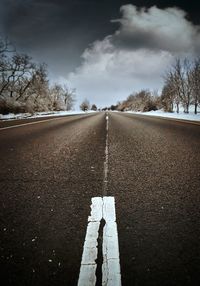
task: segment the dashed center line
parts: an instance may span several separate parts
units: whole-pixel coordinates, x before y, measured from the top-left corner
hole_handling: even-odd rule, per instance
[[[81,266],[78,283],[78,286],[95,286],[97,280],[96,273],[97,263],[96,263],[98,252],[97,254],[98,246],[98,237],[100,225],[102,218],[105,222],[103,229],[103,233],[102,252],[103,256],[102,273],[102,286],[121,286],[121,276],[120,267],[119,252],[118,239],[116,219],[115,204],[114,197],[95,197],[92,198],[91,213],[88,219],[88,223],[84,245],[82,257]]]
[[[109,157],[108,148],[109,140],[108,136],[109,128],[109,118],[107,113],[106,116],[106,139],[105,154],[104,169],[103,190],[103,194],[104,196],[107,195],[108,185],[108,162],[109,158],[108,155]]]
[[[96,197],[92,198],[91,213],[88,218],[88,222],[82,257],[81,265],[78,283],[78,286],[94,286],[98,285],[107,286],[121,286],[121,277],[120,266],[119,251],[118,238],[114,197],[107,196],[108,184],[108,144],[109,118],[107,113],[106,116],[106,135],[105,158],[104,164],[103,187],[103,197]]]

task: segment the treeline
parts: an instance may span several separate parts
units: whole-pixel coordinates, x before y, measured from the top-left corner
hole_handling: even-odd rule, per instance
[[[119,102],[116,106],[112,106],[109,108],[113,110],[126,111],[124,110],[140,111],[144,112],[154,110],[162,109],[167,112],[175,112],[179,113],[180,107],[181,106],[183,107],[185,113],[189,113],[191,104],[193,107],[193,112],[197,114],[200,103],[200,59],[196,59],[192,61],[188,59],[181,60],[177,59],[175,63],[171,67],[164,77],[164,86],[160,95],[158,95],[158,92],[151,92],[148,90],[143,90],[139,92],[136,92],[128,96],[126,100]]]
[[[59,84],[50,85],[48,77],[47,65],[33,62],[32,58],[25,54],[20,54],[6,41],[0,40],[0,114],[17,113],[21,113],[28,112],[33,113],[37,111],[48,111],[69,110],[73,107],[75,100],[75,91],[67,89],[67,86]]]
[[[189,109],[190,105],[194,105],[194,113],[197,114],[197,109],[200,103],[200,58],[193,60],[185,59],[183,60],[177,59],[175,63],[165,77],[165,84],[163,88],[161,96],[161,100],[163,107],[166,111],[174,111],[175,106],[177,113],[179,113],[180,104],[184,107],[184,112],[189,114]]]
[[[97,106],[94,104],[91,105],[88,99],[86,98],[85,98],[80,105],[80,110],[85,111],[92,110],[93,111],[97,111]]]
[[[161,108],[160,97],[154,93],[154,94],[147,90],[140,90],[142,91],[138,92],[132,94],[128,96],[126,100],[119,103],[118,102],[117,109],[117,110],[122,111],[126,111],[128,110],[145,112],[147,111],[156,110]]]

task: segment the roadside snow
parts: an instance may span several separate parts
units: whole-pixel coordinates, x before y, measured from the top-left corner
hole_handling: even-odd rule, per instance
[[[86,114],[96,112],[94,111],[86,111],[88,112],[80,111],[60,111],[54,112],[50,111],[52,112],[38,112],[34,114],[33,115],[29,113],[25,113],[15,114],[12,113],[5,115],[0,114],[0,120],[4,121],[5,120],[10,120],[23,119],[48,117],[59,116],[76,115]]]
[[[173,113],[165,112],[161,110],[158,110],[156,111],[142,112],[126,111],[126,113],[139,114],[149,116],[153,116],[169,118],[178,119],[194,121],[200,121],[200,113],[197,114],[191,113],[188,114],[184,113],[181,109],[180,113]]]
[[[85,112],[81,111],[62,111],[54,112],[50,111],[52,112],[38,112],[32,115],[29,113],[13,114],[11,113],[7,115],[4,115],[0,114],[0,120],[4,121],[5,120],[27,119],[36,118],[49,117],[58,116],[77,115],[86,114],[96,112],[94,111],[89,111]],[[183,112],[182,108],[180,108],[180,112],[178,115],[175,111],[174,113],[165,112],[161,110],[154,111],[144,112],[126,111],[126,113],[139,114],[149,116],[153,116],[169,118],[180,119],[194,121],[200,121],[200,110],[196,115],[190,111],[189,115]]]

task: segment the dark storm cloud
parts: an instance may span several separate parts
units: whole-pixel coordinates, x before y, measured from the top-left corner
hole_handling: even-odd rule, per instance
[[[117,27],[110,23],[110,19],[115,19],[119,17],[119,12],[120,6],[127,3],[131,3],[135,5],[148,7],[152,5],[166,6],[174,5],[174,1],[147,1],[137,0],[133,1],[107,0],[0,0],[0,32],[9,37],[19,50],[30,53],[40,61],[46,61],[49,65],[52,71],[56,74],[64,74],[71,70],[75,67],[80,64],[80,56],[87,46],[94,41],[98,39],[102,39],[107,35],[112,34]],[[188,9],[193,9],[191,13],[195,14],[194,4],[188,4],[188,1],[175,1],[176,5]],[[128,36],[122,35],[121,40],[127,45],[131,45],[132,43]],[[135,35],[136,45],[141,45],[143,40],[139,33]],[[144,34],[150,46],[152,37]]]
[[[51,69],[56,73],[65,74],[79,64],[81,60],[80,56],[89,43],[114,31],[113,25],[108,25],[111,17],[117,10],[117,8],[112,9],[112,11],[104,9],[106,1],[89,1],[83,0],[79,1],[73,0],[64,1],[44,0],[40,1],[34,0],[0,0],[1,8],[3,15],[0,20],[0,26],[4,32],[20,51],[31,53],[35,57],[41,61],[45,61],[49,64]]]
[[[80,63],[80,56],[84,50],[89,44],[98,39],[102,39],[107,35],[112,34],[117,27],[110,23],[110,19],[115,19],[119,17],[119,9],[124,4],[131,3],[139,7],[143,6],[148,7],[155,5],[159,7],[178,6],[189,12],[192,19],[196,19],[196,13],[198,13],[197,1],[189,1],[179,0],[175,1],[169,0],[162,1],[126,0],[0,0],[0,33],[4,32],[17,47],[18,49],[32,54],[40,60],[47,61],[56,72],[62,72],[69,71]],[[142,40],[138,33],[136,38],[139,45]],[[129,44],[129,39],[127,36],[124,40]],[[151,42],[151,39],[147,37],[148,41]]]
[[[153,6],[149,8],[138,8],[132,5],[125,5],[121,7],[122,18],[117,20],[111,21],[113,22],[120,23],[121,27],[112,38],[112,43],[120,48],[135,49],[141,49],[141,48],[153,50],[162,50],[174,53],[185,52],[195,52],[199,55],[200,47],[199,39],[200,35],[200,26],[194,24],[188,20],[186,12],[177,7],[161,9],[156,6]]]
[[[83,61],[80,67],[68,77],[69,82],[72,83],[83,96],[95,101],[99,105],[103,102],[112,103],[113,99],[119,100],[121,94],[130,94],[133,90],[139,90],[148,88],[153,89],[161,89],[163,82],[162,76],[176,58],[183,57],[192,57],[199,56],[200,48],[200,31],[199,26],[195,25],[188,20],[184,11],[175,7],[162,9],[155,6],[149,8],[145,7],[141,9],[129,4],[121,7],[121,18],[117,20],[113,21],[120,25],[113,34],[106,37],[100,41],[95,41],[82,55]]]
[[[113,35],[116,30],[119,29],[120,23],[111,24],[110,19],[116,19],[120,17],[120,7],[125,4],[131,3],[139,7],[148,7],[155,5],[162,8],[172,6],[178,6],[189,12],[188,17],[195,21],[200,20],[197,16],[199,10],[196,1],[190,1],[178,0],[174,1],[170,0],[161,1],[145,0],[66,0],[0,0],[0,36],[7,36],[16,47],[18,51],[26,52],[31,55],[37,60],[44,61],[49,65],[49,69],[54,76],[65,75],[70,71],[73,71],[75,67],[79,66],[81,62],[81,55],[87,46],[97,40],[101,40],[108,35]],[[148,44],[150,47],[154,41],[154,37],[153,33],[143,33],[141,38],[141,31],[135,34],[135,45],[139,47]],[[133,37],[125,33],[118,40],[121,45],[130,46],[133,44]]]
[[[126,96],[134,88],[159,88],[161,84],[160,76],[168,64],[173,60],[174,54],[178,55],[181,52],[197,50],[200,45],[199,34],[194,24],[200,23],[198,1],[178,0],[174,1],[170,0],[65,0],[0,0],[0,37],[7,36],[18,50],[29,54],[36,60],[48,63],[51,79],[63,78],[64,83],[68,79],[72,86],[77,88],[79,99],[91,96],[98,104],[108,102],[108,92],[112,103],[114,96],[117,101],[122,95]],[[147,14],[136,13],[137,7],[145,7]],[[168,7],[180,7],[171,9],[171,18],[165,16]],[[113,23],[110,19],[120,19]],[[181,12],[173,18],[173,13],[177,13]],[[147,25],[146,17],[150,19]],[[157,6],[157,10],[152,7]]]

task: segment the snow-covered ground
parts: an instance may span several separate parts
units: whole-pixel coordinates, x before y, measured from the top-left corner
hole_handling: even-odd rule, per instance
[[[190,113],[188,114],[184,113],[183,110],[180,110],[180,113],[172,112],[174,113],[165,112],[161,110],[156,110],[158,111],[141,112],[127,111],[127,113],[139,114],[149,116],[153,116],[169,118],[179,119],[186,120],[195,121],[199,121],[200,123],[200,112],[197,114],[193,114],[195,113],[190,111]]]
[[[52,111],[50,112],[38,112],[33,115],[29,113],[13,114],[4,115],[0,114],[0,120],[7,120],[24,119],[39,118],[51,116],[58,116],[77,115],[92,113],[96,111],[89,111],[85,112],[81,111],[60,111],[54,112],[56,111]],[[174,113],[165,112],[161,110],[146,112],[144,112],[126,111],[126,113],[139,114],[149,116],[147,115],[153,116],[169,118],[179,119],[195,121],[200,121],[200,110],[198,110],[198,114],[195,115],[193,111],[192,112],[191,110],[189,114],[184,113],[183,109],[181,107],[180,109],[180,113],[172,112]]]
[[[38,112],[32,115],[33,114],[28,113],[12,114],[12,113],[5,115],[0,114],[0,120],[7,120],[24,119],[39,118],[51,116],[61,116],[74,115],[78,115],[90,113],[95,112],[93,111],[89,111],[85,112],[81,111],[60,111],[54,112],[56,111],[53,111],[49,112]]]

